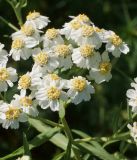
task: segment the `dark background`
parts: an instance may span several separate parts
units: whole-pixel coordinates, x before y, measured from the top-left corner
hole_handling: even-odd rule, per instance
[[[96,94],[92,97],[91,101],[86,103],[82,103],[77,106],[70,105],[67,109],[67,113],[66,117],[70,127],[81,130],[93,136],[107,136],[112,135],[115,129],[114,120],[117,115],[118,121],[117,126],[119,126],[128,119],[127,111],[126,96],[126,91],[130,86],[130,78],[133,79],[137,74],[137,6],[137,0],[69,0],[28,0],[28,5],[23,11],[24,20],[29,11],[35,10],[40,12],[40,13],[49,17],[51,21],[49,27],[61,28],[64,23],[69,20],[68,16],[73,15],[75,16],[81,13],[87,14],[94,23],[98,26],[105,29],[114,31],[121,36],[124,41],[129,45],[130,49],[130,53],[126,56],[122,55],[115,65],[114,65],[112,73],[113,77],[109,83],[104,83],[100,85],[95,85],[96,90]],[[1,157],[11,152],[17,148],[22,144],[22,129],[16,131],[12,130],[6,130],[0,127],[0,157]],[[32,151],[32,155],[34,160],[51,160],[55,153],[60,151],[54,145],[49,142]],[[18,27],[17,21],[13,11],[10,5],[4,0],[0,0],[0,15]],[[0,42],[4,43],[7,49],[9,50],[11,43],[11,39],[7,37],[14,31],[7,27],[4,23],[0,21]],[[136,160],[137,158],[136,145],[131,145],[125,155],[129,159]],[[41,114],[47,118],[57,121],[59,115],[48,110]],[[24,70],[24,62],[20,62],[18,65],[18,70],[21,72],[26,72],[30,65],[30,61],[27,61],[27,66]],[[119,151],[120,144],[116,143],[115,145],[111,145],[110,148],[108,146],[108,151]],[[30,139],[38,133],[33,129],[29,129],[28,135]],[[12,89],[9,91],[12,96],[15,89]]]

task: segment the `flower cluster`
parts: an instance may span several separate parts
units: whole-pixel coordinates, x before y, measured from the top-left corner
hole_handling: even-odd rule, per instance
[[[136,81],[131,83],[131,87],[134,87],[132,89],[128,89],[126,94],[128,98],[128,105],[132,107],[132,112],[136,114],[137,112],[137,78],[134,79],[134,81]],[[132,127],[129,123],[127,127],[130,129],[130,132],[131,138],[132,136],[134,140],[137,145],[137,122],[134,122]]]
[[[14,82],[18,81],[18,89],[20,93],[14,95],[10,103],[2,101],[0,103],[0,122],[4,128],[8,129],[9,127],[16,129],[19,127],[19,122],[26,122],[29,116],[38,116],[38,112],[37,105],[44,109],[50,108],[53,111],[59,111],[60,107],[63,103],[61,102],[70,102],[76,105],[84,101],[88,101],[91,99],[91,95],[95,92],[94,88],[91,84],[90,80],[92,80],[99,84],[105,81],[107,82],[111,79],[112,59],[113,57],[120,57],[120,53],[126,54],[130,51],[126,43],[122,41],[122,39],[112,31],[108,31],[104,29],[101,29],[94,25],[86,15],[82,14],[75,17],[71,16],[71,20],[63,25],[63,29],[48,28],[44,34],[43,30],[50,21],[48,17],[40,15],[40,12],[31,12],[26,16],[26,21],[19,30],[11,35],[12,39],[11,50],[10,48],[9,54],[3,49],[4,45],[0,43],[0,92],[2,93],[8,90],[8,86],[12,87]],[[33,62],[34,62],[31,70],[21,75],[17,76],[16,69],[7,66],[8,56],[11,56],[14,61],[27,60],[32,58]],[[62,73],[68,71],[68,72],[74,69],[84,70],[87,75],[83,77],[79,71],[79,75],[74,75],[66,79],[62,77]],[[104,48],[106,49],[102,52],[101,52]]]

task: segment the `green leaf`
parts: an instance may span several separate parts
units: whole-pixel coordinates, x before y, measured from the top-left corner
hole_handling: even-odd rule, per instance
[[[89,143],[91,144],[83,143],[85,142],[78,144],[76,142],[76,146],[79,147],[79,148],[87,153],[92,154],[98,157],[103,160],[117,160],[114,156],[110,154],[97,142],[93,140],[90,140]],[[89,138],[90,136],[85,133],[84,133],[81,131],[77,130],[73,130],[73,132],[80,136],[84,138]]]
[[[68,142],[68,140],[63,134],[59,133],[55,134],[49,141],[51,142],[58,147],[64,150],[66,150]],[[37,130],[40,132],[45,132],[51,128],[52,127],[50,127],[39,120],[35,120],[37,119],[30,118],[29,121],[32,126]]]
[[[44,143],[57,133],[59,130],[58,128],[51,128],[49,129],[45,132],[41,133],[34,138],[29,142],[29,150],[33,150],[32,149],[37,147]],[[23,146],[19,148],[10,154],[4,157],[0,158],[0,160],[7,160],[7,159],[15,157],[20,155],[23,154],[24,150],[24,147]]]
[[[96,156],[102,160],[119,160],[117,159],[112,155],[108,153],[105,149],[103,149],[101,145],[96,142],[95,141],[94,145],[92,145],[85,143],[76,144],[78,143],[74,144],[78,147],[83,151],[87,153],[92,154]]]
[[[83,160],[88,160],[90,158],[90,154],[87,154],[83,156]]]
[[[63,160],[63,158],[65,154],[65,152],[59,154],[52,158],[54,159],[51,160]]]
[[[23,141],[24,151],[24,155],[32,156],[31,155],[29,148],[29,144],[27,140],[27,137],[25,133],[23,133]]]
[[[70,160],[71,156],[71,148],[72,144],[71,141],[69,141],[67,147],[66,152],[64,156],[64,160]]]

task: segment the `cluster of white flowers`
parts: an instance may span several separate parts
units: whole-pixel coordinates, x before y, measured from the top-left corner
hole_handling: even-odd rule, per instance
[[[0,44],[0,92],[2,93],[8,91],[8,86],[12,87],[13,83],[18,80],[16,70],[10,67],[6,67],[8,60],[8,56],[11,56],[14,61],[26,60],[32,58],[34,62],[32,69],[23,75],[19,75],[18,86],[20,93],[13,96],[13,100],[9,103],[2,101],[0,103],[0,122],[4,128],[8,129],[9,127],[16,129],[19,127],[19,122],[23,122],[27,121],[29,115],[34,117],[38,115],[38,111],[37,107],[38,105],[43,109],[49,108],[53,111],[58,111],[63,103],[62,101],[68,102],[69,101],[77,105],[83,101],[89,101],[94,92],[94,88],[88,80],[93,80],[99,84],[105,81],[109,81],[112,77],[111,72],[112,66],[110,56],[110,52],[115,57],[120,57],[121,53],[127,54],[129,51],[127,44],[117,35],[114,32],[96,27],[86,15],[82,14],[75,17],[71,16],[70,22],[64,24],[62,29],[48,28],[44,34],[42,30],[47,26],[50,21],[48,17],[43,16],[38,12],[30,12],[26,18],[26,21],[22,27],[16,32],[11,35],[12,41],[11,49],[8,53],[3,49],[4,45]],[[74,75],[68,79],[64,79],[60,76],[62,72],[68,71],[76,68],[85,69],[87,74],[85,77],[81,77],[81,73]],[[99,52],[105,48],[102,54]]]
[[[137,112],[137,78],[134,79],[134,81],[136,81],[131,83],[131,87],[134,87],[132,89],[128,89],[126,94],[128,99],[128,104],[131,108],[132,106],[132,112],[136,114]],[[130,134],[131,136],[134,140],[137,145],[137,122],[134,122],[132,127],[129,123],[127,126],[130,130]]]

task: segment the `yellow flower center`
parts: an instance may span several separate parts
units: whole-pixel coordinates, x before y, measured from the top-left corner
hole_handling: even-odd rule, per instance
[[[122,39],[118,36],[116,35],[114,35],[110,38],[113,45],[118,46],[122,43]]]
[[[88,16],[84,14],[80,14],[76,17],[75,18],[75,19],[81,22],[89,22],[90,20]]]
[[[55,49],[55,52],[60,56],[65,57],[70,54],[70,51],[69,46],[62,44],[61,45],[57,45]]]
[[[112,67],[111,63],[107,62],[102,62],[102,64],[101,62],[99,66],[100,70],[100,73],[104,74],[108,73],[111,69]]]
[[[86,85],[86,81],[83,77],[83,79],[77,77],[72,80],[72,85],[75,90],[79,92],[83,91],[85,89]]]
[[[28,19],[26,20],[32,20],[37,18],[41,15],[39,14],[41,13],[37,12],[33,11],[35,12],[29,12],[29,13],[26,18]]]
[[[97,27],[94,27],[94,31],[97,32],[102,32],[104,30]]]
[[[36,63],[42,66],[43,65],[47,64],[48,60],[48,56],[46,52],[41,52],[37,54],[34,59]]]
[[[78,21],[74,21],[74,20],[70,22],[71,28],[75,30],[79,29],[81,27],[81,23]]]
[[[28,89],[30,87],[31,83],[31,77],[30,76],[25,74],[26,75],[21,76],[19,82],[18,81],[19,86],[23,89]]]
[[[26,96],[26,97],[21,98],[20,100],[20,104],[23,106],[27,107],[32,106],[32,99]]]
[[[21,31],[27,36],[32,36],[35,32],[34,27],[33,29],[32,25],[24,25],[21,27]]]
[[[86,58],[87,57],[92,56],[94,54],[93,50],[94,52],[94,47],[90,45],[87,44],[80,47],[80,49],[81,55]]]
[[[51,79],[54,80],[59,80],[61,78],[56,74],[49,74]]]
[[[0,68],[0,81],[6,81],[8,79],[9,75],[9,73],[6,68]]]
[[[12,43],[12,48],[15,49],[22,49],[24,46],[24,41],[20,39],[15,39]]]
[[[50,28],[52,29],[48,29],[46,33],[46,36],[49,37],[47,38],[51,40],[57,37],[58,35],[58,30],[54,28]]]
[[[48,98],[52,100],[55,100],[59,98],[61,93],[61,91],[55,87],[50,87],[47,92]]]
[[[14,120],[18,118],[20,116],[21,110],[16,107],[12,106],[10,106],[8,111],[4,114],[6,114],[6,119],[10,120]]]
[[[82,35],[88,37],[92,35],[94,31],[93,27],[92,26],[84,25],[80,28],[82,28]]]

